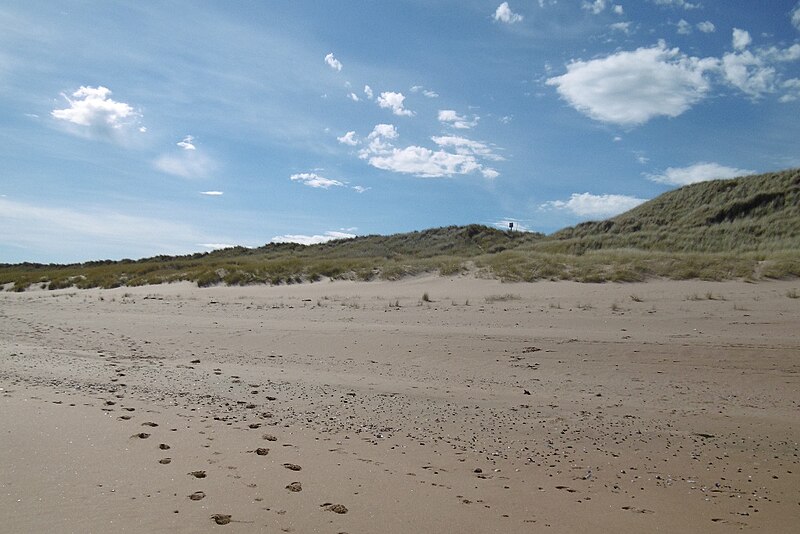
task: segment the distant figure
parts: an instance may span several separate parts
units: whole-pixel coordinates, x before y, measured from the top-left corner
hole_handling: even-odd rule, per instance
[[[514,224],[514,222],[509,222],[509,231],[512,232],[513,232]]]

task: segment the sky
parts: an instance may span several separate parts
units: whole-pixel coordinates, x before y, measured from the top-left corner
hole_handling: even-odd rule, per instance
[[[800,167],[800,3],[796,0],[498,0],[312,1],[0,1],[0,263],[61,263],[201,252],[234,245],[253,247],[280,241],[311,243],[356,235],[387,234],[470,223],[548,233],[576,223],[613,216],[672,189],[695,182]]]

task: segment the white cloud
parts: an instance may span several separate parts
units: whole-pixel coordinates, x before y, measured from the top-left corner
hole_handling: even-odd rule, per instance
[[[725,78],[732,85],[754,98],[758,98],[775,90],[775,81],[777,73],[773,67],[766,65],[763,59],[746,49],[743,53],[728,53],[723,56],[722,66]]]
[[[586,193],[573,193],[568,201],[559,200],[546,202],[539,207],[542,209],[551,209],[567,211],[580,217],[611,217],[629,210],[637,206],[647,200],[630,196],[609,194],[597,195]]]
[[[743,50],[752,43],[752,39],[748,31],[737,28],[733,28],[732,44],[735,50]]]
[[[615,14],[620,15],[620,16],[624,14],[624,9],[622,5],[614,5],[612,10]]]
[[[693,3],[686,0],[652,0],[654,4],[682,8],[688,10],[697,9],[703,6],[698,2]]]
[[[609,27],[613,30],[618,31],[627,34],[631,31],[630,30],[631,22],[627,21],[625,22],[612,23]]]
[[[668,50],[661,40],[655,47],[641,48],[631,52],[623,51],[603,58],[586,61],[574,61],[567,65],[567,73],[561,76],[549,78],[546,83],[557,87],[558,92],[572,107],[596,120],[624,125],[637,125],[659,116],[677,117],[703,98],[710,87],[710,83],[704,74],[717,66],[717,59],[689,57],[676,48]]]
[[[204,191],[200,193],[200,194],[208,196],[222,196],[224,193],[221,191]]]
[[[510,8],[508,2],[502,2],[496,9],[494,16],[494,20],[502,22],[509,24],[520,22],[523,20],[523,16],[513,12]]]
[[[481,166],[473,156],[448,153],[442,150],[435,151],[419,146],[409,146],[402,149],[393,148],[388,154],[370,157],[369,162],[375,168],[396,172],[416,175],[422,177],[437,177],[452,176],[458,174],[468,174],[472,172],[481,170]]]
[[[349,96],[347,97],[356,102],[360,101],[360,98],[355,93],[351,92],[347,95]]]
[[[356,131],[348,131],[342,137],[337,137],[337,141],[342,144],[345,144],[351,146],[355,146],[360,142],[356,138]]]
[[[584,0],[581,7],[585,10],[589,11],[596,15],[600,13],[605,10],[606,6],[606,0],[596,0],[590,1]]]
[[[367,97],[367,98],[371,100],[373,97],[373,91],[369,85],[365,85],[364,88],[364,93]]]
[[[177,145],[185,150],[196,150],[196,146],[193,143],[194,137],[188,134],[183,140],[177,143]]]
[[[494,154],[488,145],[457,136],[431,137],[439,147],[453,147],[455,153],[440,149],[434,150],[419,146],[409,146],[401,149],[394,146],[392,142],[400,136],[392,124],[377,124],[367,138],[367,146],[359,150],[359,158],[366,160],[373,167],[398,173],[411,174],[422,177],[441,177],[467,174],[479,171],[484,177],[491,179],[500,175],[497,171],[480,163],[477,158],[484,158],[494,160],[502,160],[503,158]]]
[[[687,167],[677,168],[669,167],[663,173],[655,175],[651,174],[645,175],[652,181],[669,185],[681,186],[716,179],[726,179],[754,174],[754,171],[729,167],[714,163],[700,162]]]
[[[326,64],[332,69],[337,71],[341,71],[343,66],[341,62],[337,59],[335,57],[333,53],[328,53],[324,59]]]
[[[684,19],[680,19],[677,25],[677,34],[687,35],[692,33],[692,27],[690,23]]]
[[[784,88],[787,92],[780,98],[780,102],[785,103],[792,102],[800,99],[800,79],[795,78],[784,81],[782,84],[782,88]]]
[[[434,91],[426,89],[420,85],[415,85],[410,88],[411,93],[416,93],[421,92],[425,97],[430,98],[438,98],[439,94]]]
[[[298,182],[310,187],[315,188],[329,189],[331,187],[341,187],[345,185],[343,182],[336,180],[326,178],[313,172],[311,173],[300,173],[291,175],[289,180]]]
[[[366,187],[358,185],[354,186],[352,186],[352,189],[356,191],[358,194],[363,193],[371,189],[370,187]]]
[[[438,110],[438,120],[443,123],[451,126],[457,129],[469,129],[474,127],[477,125],[479,118],[475,115],[471,121],[464,116],[459,115],[453,110]]]
[[[712,22],[708,21],[703,21],[705,22],[701,22],[696,25],[698,30],[704,33],[711,33],[715,32],[716,28],[714,24]]]
[[[387,108],[392,110],[393,114],[400,116],[414,116],[413,112],[404,108],[404,103],[405,97],[402,93],[396,92],[382,92],[376,101],[381,108]]]
[[[791,21],[794,27],[798,30],[800,30],[800,3],[799,1],[795,8],[791,11],[790,15],[791,17]]]
[[[69,107],[62,109],[55,109],[51,111],[51,116],[56,119],[85,128],[90,135],[102,138],[119,140],[122,132],[128,128],[136,126],[141,116],[133,107],[126,103],[116,101],[110,98],[111,90],[102,86],[95,87],[87,86],[82,86],[72,94],[72,98],[62,93],[63,97],[67,100]]]
[[[505,159],[501,156],[494,154],[490,147],[483,143],[458,136],[443,136],[439,137],[431,137],[432,141],[441,147],[453,147],[456,153],[464,155],[473,154],[495,161],[501,161]]]
[[[276,243],[297,243],[305,245],[310,245],[323,243],[339,239],[351,239],[357,237],[356,234],[336,231],[329,231],[321,235],[288,235],[276,236],[271,239],[271,242]]]

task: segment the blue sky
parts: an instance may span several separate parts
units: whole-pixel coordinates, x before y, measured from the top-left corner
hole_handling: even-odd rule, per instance
[[[701,180],[800,167],[800,4],[795,0],[619,0],[434,1],[250,2],[1,1],[0,17],[0,262],[68,262],[206,251],[226,245],[258,246],[271,241],[313,242],[350,235],[387,234],[469,222],[549,232],[578,222],[609,217],[676,187]]]

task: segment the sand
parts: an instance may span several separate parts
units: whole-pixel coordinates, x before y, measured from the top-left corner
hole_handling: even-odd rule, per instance
[[[426,277],[391,283],[323,282],[293,286],[198,289],[186,283],[133,288],[0,294],[0,532],[382,532],[796,532],[800,521],[800,335],[800,299],[790,297],[800,284],[795,282],[727,283],[657,281],[642,284],[502,283],[490,279]]]

